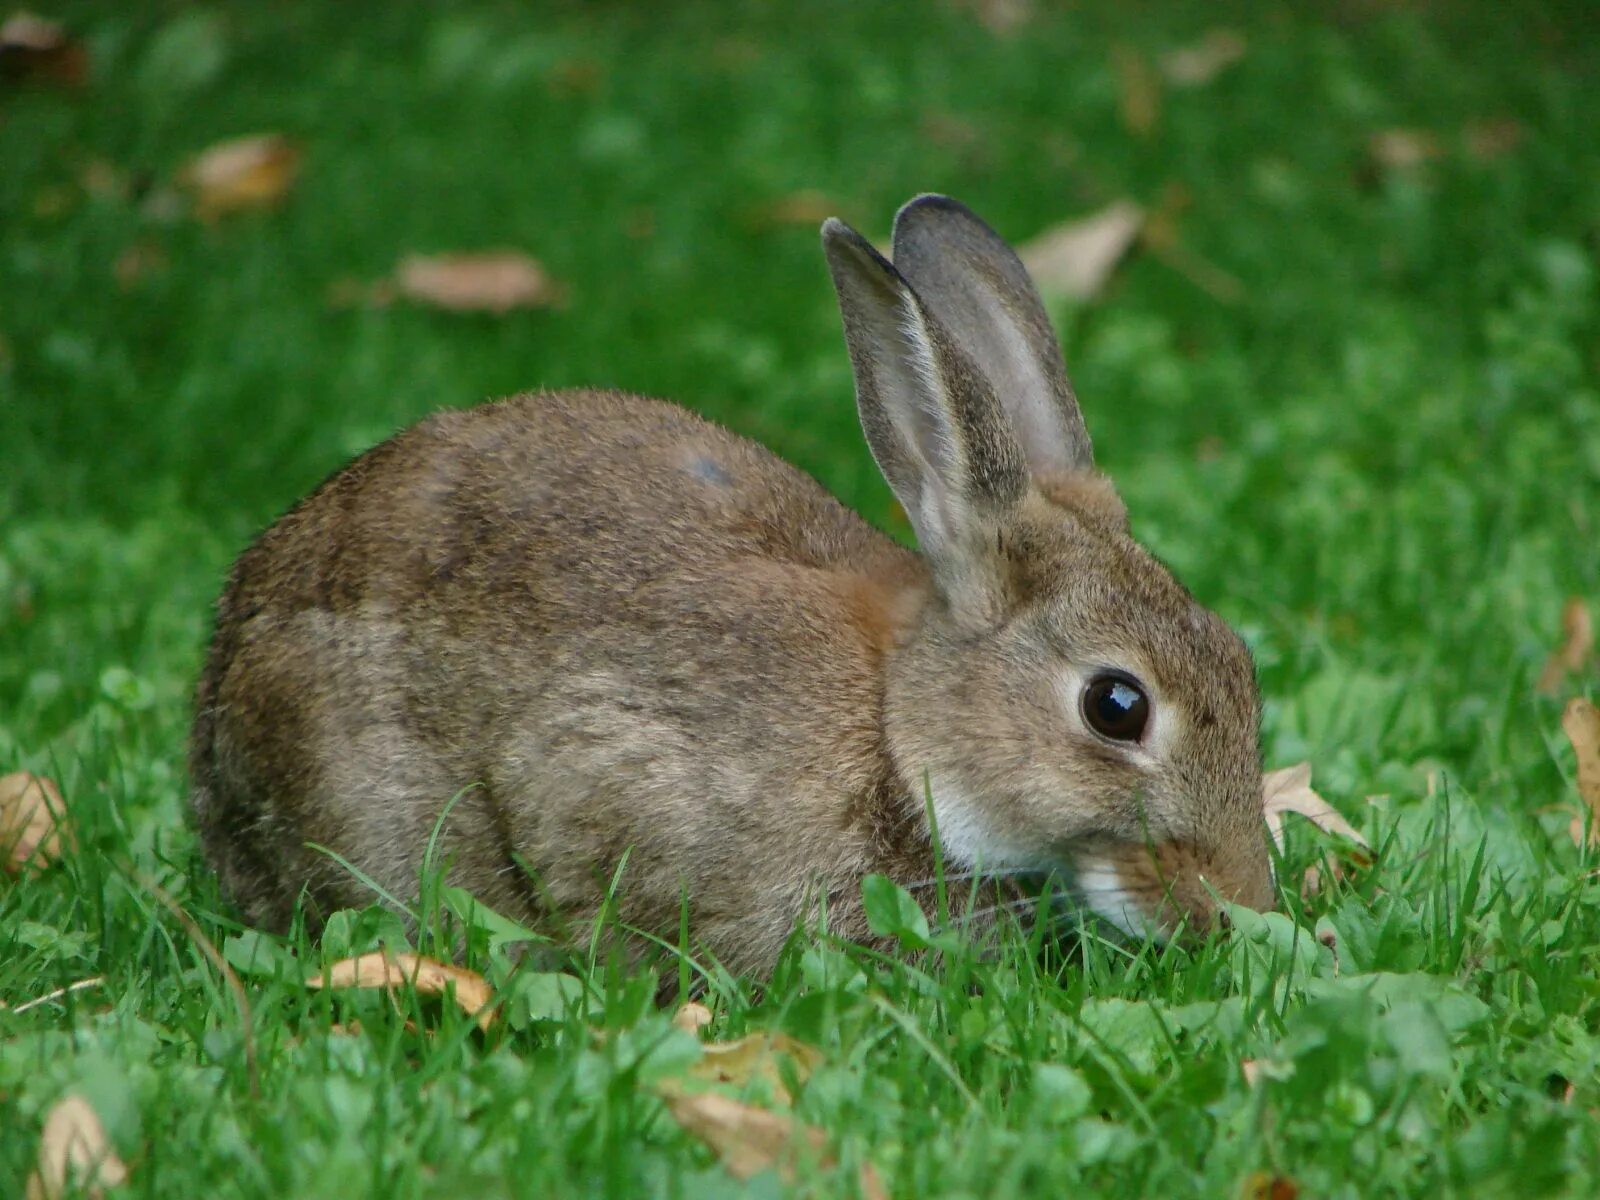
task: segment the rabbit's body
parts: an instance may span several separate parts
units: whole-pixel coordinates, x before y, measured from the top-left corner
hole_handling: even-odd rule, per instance
[[[1220,898],[1264,907],[1273,896],[1262,821],[1256,680],[1244,645],[1131,538],[1117,494],[1098,473],[1050,324],[1016,255],[970,212],[941,197],[921,197],[896,218],[893,265],[837,221],[823,227],[870,448],[918,533],[921,554],[896,546],[770,452],[669,404],[602,391],[533,395],[430,418],[357,459],[266,532],[234,567],[199,692],[191,761],[194,810],[207,854],[250,920],[282,927],[302,893],[317,912],[371,900],[369,880],[396,897],[412,897],[430,860],[496,910],[539,923],[585,922],[613,883],[622,922],[672,944],[687,913],[690,938],[733,969],[764,969],[797,920],[823,906],[834,931],[863,938],[859,880],[875,870],[912,885],[936,874],[928,796],[945,859],[960,876],[1063,873],[1090,907],[1132,934],[1210,919]]]
[[[835,891],[832,920],[859,934],[852,901],[865,871],[932,875],[931,849],[884,747],[882,661],[927,595],[922,560],[871,528],[806,476],[757,445],[668,403],[609,392],[534,394],[428,419],[345,468],[271,529],[236,564],[201,690],[194,764],[196,807],[207,850],[251,920],[281,927],[304,885],[322,910],[371,902],[372,890],[309,842],[341,852],[394,895],[414,894],[434,823],[458,792],[435,853],[486,904],[526,919],[551,911],[586,918],[629,851],[618,899],[622,920],[648,930],[675,930],[686,894],[697,934],[754,966],[774,954],[810,895]]]

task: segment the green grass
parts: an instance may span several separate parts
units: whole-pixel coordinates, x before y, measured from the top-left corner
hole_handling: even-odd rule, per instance
[[[1183,189],[1182,242],[1244,285],[1227,303],[1148,253],[1129,263],[1101,301],[1056,314],[1102,463],[1121,484],[1138,533],[1253,643],[1265,693],[1268,764],[1314,761],[1318,786],[1383,847],[1370,872],[1192,951],[1128,952],[1094,941],[1062,958],[1014,935],[987,956],[956,947],[886,962],[822,939],[800,939],[770,985],[716,980],[717,1036],[782,1028],[825,1053],[797,1108],[837,1144],[846,1166],[800,1189],[840,1195],[870,1158],[895,1196],[1233,1196],[1258,1170],[1293,1178],[1308,1196],[1593,1195],[1600,1186],[1600,885],[1565,830],[1575,791],[1557,702],[1532,690],[1568,594],[1600,602],[1599,42],[1588,7],[1350,3],[1287,7],[1050,4],[1009,38],[945,2],[795,5],[120,5],[55,5],[90,46],[88,90],[0,90],[0,766],[58,778],[80,828],[80,852],[42,878],[0,885],[0,997],[12,1005],[93,974],[106,983],[0,1020],[0,1195],[19,1195],[45,1111],[69,1087],[91,1096],[133,1172],[127,1195],[396,1196],[781,1194],[775,1176],[739,1185],[667,1118],[651,1087],[694,1053],[655,1007],[655,979],[575,957],[583,994],[478,943],[472,959],[507,989],[508,1017],[486,1039],[452,1009],[305,989],[303,966],[396,934],[372,914],[344,921],[322,949],[240,934],[185,829],[183,745],[210,600],[244,540],[347,457],[429,410],[535,386],[615,385],[673,397],[769,443],[887,528],[899,529],[854,424],[847,363],[814,229],[753,219],[775,197],[814,187],[874,237],[911,193],[948,190],[1016,240],[1122,195],[1155,205]],[[566,309],[476,320],[408,307],[329,309],[332,283],[383,275],[403,253],[503,245],[536,253],[572,290]],[[269,128],[304,139],[305,176],[284,209],[209,226],[153,216],[139,194],[214,140]],[[1212,24],[1241,29],[1246,59],[1204,88],[1167,92],[1153,133],[1130,137],[1119,121],[1113,45],[1155,57]],[[1390,126],[1431,129],[1444,153],[1414,172],[1374,169],[1366,139]],[[168,890],[244,973],[248,1025],[224,978],[147,882]],[[1485,160],[1466,149],[1465,128],[1514,120],[1521,142]],[[77,182],[89,158],[131,173],[133,195],[88,195]],[[122,288],[111,265],[139,243],[157,245],[167,265]]]

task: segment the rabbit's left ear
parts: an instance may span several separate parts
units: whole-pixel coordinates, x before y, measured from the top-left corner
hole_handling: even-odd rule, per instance
[[[831,219],[822,228],[823,245],[838,298],[854,375],[861,423],[872,453],[915,529],[942,592],[952,607],[982,621],[997,617],[1005,602],[1005,573],[998,557],[996,533],[1010,520],[1030,488],[1027,463],[993,385],[927,311],[903,276],[853,229]]]
[[[995,388],[1036,479],[1092,469],[1093,461],[1091,442],[1066,373],[1059,343],[1031,277],[1011,247],[973,212],[948,197],[929,194],[912,199],[897,213],[893,235],[893,262],[929,312]]]

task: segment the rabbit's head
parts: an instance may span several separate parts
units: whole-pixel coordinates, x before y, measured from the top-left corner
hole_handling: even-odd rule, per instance
[[[892,264],[841,221],[825,223],[823,241],[842,310],[863,428],[875,458],[915,529],[931,572],[932,594],[890,662],[886,704],[889,745],[904,779],[927,784],[941,844],[951,871],[1059,872],[1087,905],[1128,933],[1167,936],[1181,925],[1210,925],[1218,899],[1269,908],[1274,889],[1264,830],[1258,733],[1259,697],[1252,661],[1244,643],[1129,535],[1125,509],[1109,481],[1093,469],[1091,446],[1044,308],[1022,264],[1008,246],[968,209],[942,196],[922,196],[905,205],[895,220]]]

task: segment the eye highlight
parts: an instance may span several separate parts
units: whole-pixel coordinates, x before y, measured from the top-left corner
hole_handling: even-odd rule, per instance
[[[1136,681],[1121,673],[1103,673],[1093,678],[1084,689],[1081,708],[1085,720],[1091,729],[1103,736],[1116,741],[1137,742],[1142,736],[1148,722],[1150,705],[1147,697]]]

